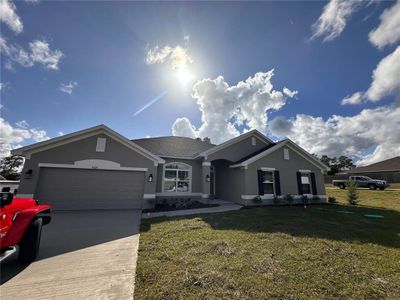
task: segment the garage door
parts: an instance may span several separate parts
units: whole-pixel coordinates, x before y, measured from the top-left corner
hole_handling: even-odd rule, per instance
[[[54,210],[106,209],[141,208],[143,196],[144,180],[144,172],[134,171],[99,170],[81,169],[54,168],[41,168],[38,185],[35,196],[40,202],[52,205]]]

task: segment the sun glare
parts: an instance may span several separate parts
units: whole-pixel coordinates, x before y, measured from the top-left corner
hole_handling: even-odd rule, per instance
[[[186,68],[178,68],[180,69],[176,70],[176,74],[175,75],[179,82],[183,84],[187,84],[189,82],[193,79],[193,76],[191,72]]]

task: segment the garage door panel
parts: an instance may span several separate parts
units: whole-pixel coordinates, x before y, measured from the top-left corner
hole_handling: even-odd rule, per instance
[[[144,172],[105,170],[72,169],[60,168],[41,168],[37,191],[35,196],[39,201],[52,205],[54,210],[107,209],[140,208],[143,197],[144,177]]]

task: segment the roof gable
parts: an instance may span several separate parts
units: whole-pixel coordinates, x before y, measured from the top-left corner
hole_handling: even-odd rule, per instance
[[[100,125],[76,132],[48,140],[12,150],[11,153],[14,155],[23,155],[28,157],[32,154],[43,151],[77,141],[99,134],[104,134],[115,140],[120,143],[144,156],[158,164],[159,163],[164,163],[164,160],[119,134],[108,127],[102,124]]]
[[[327,171],[330,169],[295,143],[289,139],[287,139],[277,143],[271,147],[268,148],[262,152],[251,157],[246,160],[236,163],[230,166],[231,168],[242,167],[246,167],[256,161],[280,149],[284,146],[286,146],[316,166],[323,171]]]
[[[205,151],[201,152],[198,156],[204,157],[206,158],[210,155],[219,151],[227,148],[232,145],[244,140],[252,136],[254,136],[266,144],[273,144],[273,141],[271,140],[257,130],[255,129],[243,134],[238,136],[225,142]]]
[[[370,172],[391,171],[400,171],[400,156],[398,156],[392,158],[365,166],[361,167],[358,167],[345,172],[346,173],[353,173]]]

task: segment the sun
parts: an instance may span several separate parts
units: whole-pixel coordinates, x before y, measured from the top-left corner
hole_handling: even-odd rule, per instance
[[[193,74],[186,68],[180,68],[175,71],[175,75],[179,82],[184,85],[191,81],[193,78]]]

